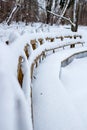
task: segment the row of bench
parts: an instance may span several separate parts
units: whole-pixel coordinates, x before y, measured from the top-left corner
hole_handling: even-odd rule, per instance
[[[58,43],[53,42],[51,38],[45,39],[46,40],[51,40],[50,43],[52,44],[49,45],[48,43],[44,44],[41,42],[44,41],[44,39],[41,40],[43,41],[39,41],[42,39],[38,39],[38,40],[40,43],[40,45],[45,45],[44,49],[40,52],[41,53],[37,55],[33,61],[32,65],[31,66],[31,75],[30,73],[31,77],[32,80],[33,76],[34,67],[37,67],[39,62],[41,62],[41,60],[42,60],[46,57],[46,53],[50,51],[52,51],[54,54],[56,50],[60,48],[63,48],[64,50],[65,47],[70,46],[70,48],[74,48],[76,44],[77,45],[81,44],[83,47],[84,42],[81,40],[82,36],[80,35],[76,35],[72,36],[64,36],[63,39],[66,38],[71,38],[69,39],[74,38],[75,39],[79,37],[81,39],[75,41],[74,39],[73,42],[74,40],[73,44],[71,39],[71,42],[65,43],[67,42],[61,41]],[[23,75],[21,67],[21,64],[24,60],[22,56],[19,57],[18,66],[18,80],[21,86],[22,86],[23,79]],[[28,44],[26,44],[25,48],[24,46],[24,51],[26,55],[26,56],[28,60],[30,56],[29,52],[29,49],[30,45]],[[35,53],[33,52],[38,51],[38,47],[36,50],[36,43],[38,41],[34,40],[29,41],[31,42],[32,47],[34,51],[32,52]],[[60,38],[62,37],[57,37]]]
[[[51,42],[53,42],[57,39],[60,39],[62,41],[67,38],[70,39],[71,39],[75,38],[73,39],[80,38],[81,40],[82,36],[80,35],[75,35],[69,36],[71,35],[68,35],[64,36],[60,36],[53,38],[55,37],[46,37],[45,39],[41,38],[36,39],[38,40],[34,39],[30,41],[30,42],[32,46],[32,47],[34,51],[37,47],[37,44],[39,41],[40,45],[44,44],[45,41],[44,40]]]
[[[30,84],[31,86],[32,79],[35,78],[34,73],[34,69],[38,67],[39,63],[41,63],[42,59],[43,61],[45,57],[46,58],[48,52],[51,51],[52,53],[56,53],[54,52],[60,48],[64,48],[63,49],[68,46],[70,46],[70,48],[72,48],[76,46],[76,45],[80,45],[80,43],[83,47],[84,43],[81,39],[82,37],[83,36],[78,35],[76,36],[68,36],[62,37],[64,38],[59,37],[55,38],[58,39],[56,38],[60,39],[59,38],[61,39],[60,43],[57,42],[56,44],[54,41],[55,37],[54,39],[51,38],[45,39],[47,41],[47,40],[49,41],[50,39],[50,45],[46,42],[47,43],[44,43],[44,39],[39,39],[38,40],[41,46],[36,49],[36,44],[37,44],[36,42],[38,41],[34,40],[30,41],[30,42],[32,46],[32,48],[34,51],[30,54],[29,50],[30,46],[30,44],[26,44],[25,48],[24,46],[24,51],[29,62],[30,56],[31,58],[34,53],[37,55],[33,58],[30,68],[30,74],[31,80]],[[21,88],[22,86],[22,85],[24,77],[24,73],[22,71],[22,65],[25,61],[24,57],[22,56],[20,56],[18,62],[18,68],[17,73],[18,71],[18,80],[20,84]],[[74,40],[75,38],[76,40],[79,36],[80,39],[75,41],[75,40],[73,42],[72,41],[67,43],[62,41],[64,40],[62,39],[67,38],[73,39],[72,38],[74,37]],[[32,103],[31,104],[32,121],[33,123],[33,108]],[[32,86],[31,89],[31,93],[30,91],[31,95],[31,102],[32,102]],[[39,50],[41,49],[42,50],[39,52],[37,51]],[[44,48],[42,49],[40,48]]]

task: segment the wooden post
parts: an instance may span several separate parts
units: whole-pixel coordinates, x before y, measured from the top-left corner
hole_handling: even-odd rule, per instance
[[[46,59],[46,55],[44,50],[42,53],[42,61],[45,57]]]
[[[22,88],[23,78],[24,76],[22,70],[22,66],[21,66],[24,61],[24,59],[21,55],[18,60],[18,70],[17,71],[19,84],[20,84]]]
[[[53,49],[53,53],[55,53],[55,49]]]
[[[75,44],[72,44],[71,43],[70,48],[74,48],[75,46]]]
[[[40,43],[41,46],[43,44],[43,40],[44,39],[40,38],[38,40]]]
[[[36,64],[36,69],[38,66],[38,60],[36,58],[35,62]]]
[[[51,38],[50,41],[53,42],[54,42],[54,38]]]
[[[31,66],[31,81],[33,77],[34,66],[34,62]]]
[[[39,58],[39,63],[41,63],[41,54]]]
[[[36,48],[36,39],[32,40],[30,42],[34,51]]]
[[[29,50],[28,52],[29,45],[27,43],[25,47],[24,46],[24,51],[28,60],[29,57]]]
[[[61,35],[61,41],[63,41],[63,37]]]

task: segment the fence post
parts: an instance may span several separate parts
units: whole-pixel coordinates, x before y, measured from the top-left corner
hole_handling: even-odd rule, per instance
[[[24,59],[21,55],[18,60],[18,66],[17,75],[19,83],[21,86],[22,88],[23,78],[24,76],[22,70],[22,64],[24,61]]]

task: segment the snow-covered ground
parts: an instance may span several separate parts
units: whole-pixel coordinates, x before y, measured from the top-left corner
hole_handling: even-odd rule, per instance
[[[76,59],[70,64],[66,67],[62,68],[60,77],[59,79],[60,62],[63,58],[67,58],[65,57],[72,54],[71,53],[77,52],[77,49],[73,49],[72,51],[68,50],[66,51],[62,51],[47,57],[43,62],[38,68],[35,73],[36,77],[33,82],[33,102],[34,122],[34,130],[49,130],[47,129],[54,130],[52,129],[59,130],[86,130],[87,128],[87,82],[86,78],[87,70],[87,58],[77,59]]]
[[[32,38],[42,37],[40,38],[49,36],[51,37],[62,36],[72,35],[71,36],[75,34],[79,34],[83,36],[83,38],[87,41],[86,39],[87,33],[86,34],[87,27],[79,26],[78,32],[76,33],[70,31],[70,27],[69,25],[63,26],[59,25],[61,26],[57,26],[55,25],[51,26],[39,23],[36,23],[30,24],[27,26],[23,23],[19,22],[21,23],[16,24],[14,23],[9,26],[7,26],[7,25],[3,23],[4,24],[0,24],[0,40],[1,44],[3,41],[3,43],[8,40],[9,40],[10,44],[11,43],[16,40],[19,36],[22,36],[27,33],[28,34],[30,34],[30,36],[33,35]]]
[[[85,80],[86,72],[86,58],[81,61],[77,60],[73,62],[69,66],[72,66],[67,69],[68,66],[64,68],[62,68],[60,79],[59,80],[60,65],[61,61],[68,56],[74,53],[74,52],[78,52],[83,50],[87,50],[87,37],[86,30],[87,32],[87,27],[81,27],[80,25],[78,32],[74,33],[70,31],[70,26],[59,26],[54,25],[54,26],[43,25],[40,23],[34,24],[36,23],[30,24],[27,26],[23,23],[16,24],[14,23],[9,26],[4,24],[0,24],[0,96],[1,94],[0,103],[0,130],[32,130],[31,112],[30,91],[30,85],[32,86],[33,98],[32,97],[33,103],[33,113],[34,129],[37,130],[49,130],[47,129],[54,130],[52,129],[59,130],[83,130],[87,129],[86,123],[86,78]],[[45,38],[48,37],[64,36],[73,35],[76,34],[82,35],[83,38],[72,39],[72,42],[77,41],[84,41],[85,43],[84,47],[80,46],[76,49],[71,49],[67,48],[66,50],[59,49],[61,50],[55,54],[48,56],[39,66],[35,71],[34,76],[36,77],[31,84],[30,73],[31,64],[37,55],[47,48],[52,48],[55,46],[62,44],[67,44],[70,40],[65,38],[63,42],[57,39],[52,43],[46,42]],[[31,50],[30,56],[28,60],[27,59],[24,52],[24,47],[28,42],[31,48],[30,42],[31,39],[43,38],[45,43],[45,44],[41,45],[37,44],[37,49],[33,51],[30,47],[29,53]],[[24,63],[22,64],[22,68],[24,73],[24,77],[23,84],[21,89],[17,79],[17,71],[18,59],[21,54],[24,58]],[[75,84],[75,80],[79,80],[77,75],[74,72],[78,69],[76,69],[79,64],[83,65],[78,67],[79,74],[79,79],[81,73],[83,74],[82,78],[81,83]],[[72,86],[72,81],[71,81],[75,74],[75,78]],[[5,41],[9,41],[9,45],[6,45]],[[69,73],[74,73],[70,77]],[[85,85],[82,89],[83,81]],[[77,87],[73,87],[74,83]],[[80,106],[83,102],[83,107]],[[80,69],[82,66],[81,72],[80,74]],[[79,111],[79,106],[81,108]],[[81,97],[80,99],[80,95],[81,93]],[[76,101],[75,99],[76,96]]]

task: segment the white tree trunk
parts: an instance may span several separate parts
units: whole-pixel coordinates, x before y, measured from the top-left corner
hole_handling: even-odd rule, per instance
[[[67,0],[66,4],[63,10],[60,18],[59,17],[58,25],[60,23],[61,19],[61,17],[63,17],[67,9],[70,2],[70,0]]]

